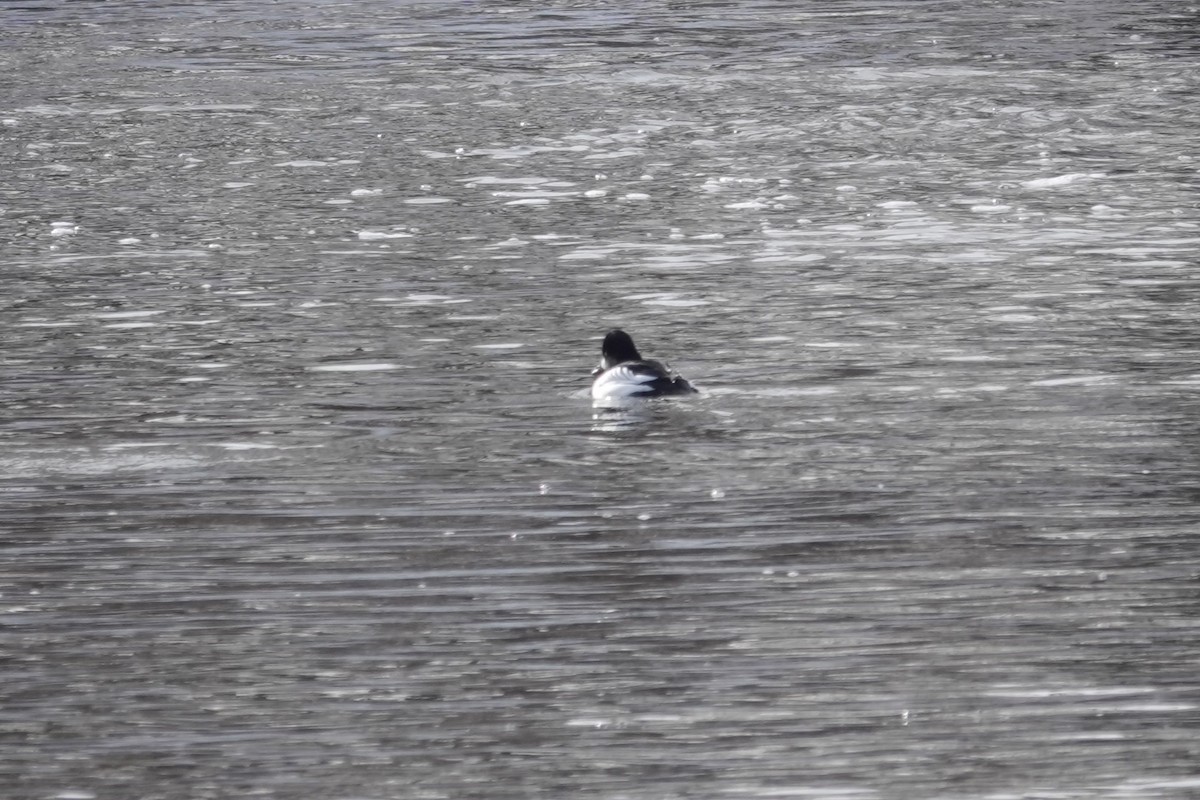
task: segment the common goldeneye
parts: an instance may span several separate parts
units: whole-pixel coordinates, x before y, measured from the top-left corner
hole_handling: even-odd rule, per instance
[[[693,394],[697,392],[687,380],[673,373],[669,367],[659,361],[643,359],[630,336],[622,330],[615,329],[607,332],[602,347],[602,357],[599,365],[593,372],[592,396],[595,401],[617,401],[675,395]]]

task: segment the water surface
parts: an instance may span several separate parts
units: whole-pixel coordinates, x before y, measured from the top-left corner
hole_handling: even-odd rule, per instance
[[[0,374],[1,777],[7,798],[755,798],[1179,798],[1197,793],[1197,526],[1200,516],[1197,338],[1197,13],[1180,3],[335,3],[230,3],[6,3],[0,8],[2,300]],[[591,408],[586,390],[603,331],[620,324],[704,391],[700,398],[618,414]]]

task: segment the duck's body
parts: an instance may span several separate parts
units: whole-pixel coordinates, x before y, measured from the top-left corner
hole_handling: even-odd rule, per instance
[[[593,372],[592,396],[595,401],[623,401],[633,399],[645,399],[664,396],[693,394],[697,392],[688,381],[677,375],[666,365],[661,362],[642,358],[630,336],[622,330],[614,329],[607,334],[602,345],[602,357],[599,365]]]

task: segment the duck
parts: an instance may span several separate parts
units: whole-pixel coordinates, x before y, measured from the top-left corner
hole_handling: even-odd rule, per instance
[[[670,367],[660,361],[643,359],[630,335],[623,330],[613,329],[608,332],[603,341],[599,366],[592,372],[593,380],[591,392],[594,401],[617,401],[694,394],[698,392],[687,380],[673,372]]]

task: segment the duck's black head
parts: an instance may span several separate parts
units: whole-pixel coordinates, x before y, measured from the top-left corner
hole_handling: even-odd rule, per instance
[[[642,359],[631,337],[621,329],[613,329],[606,334],[602,347],[602,367],[606,369],[627,361],[638,361]]]

